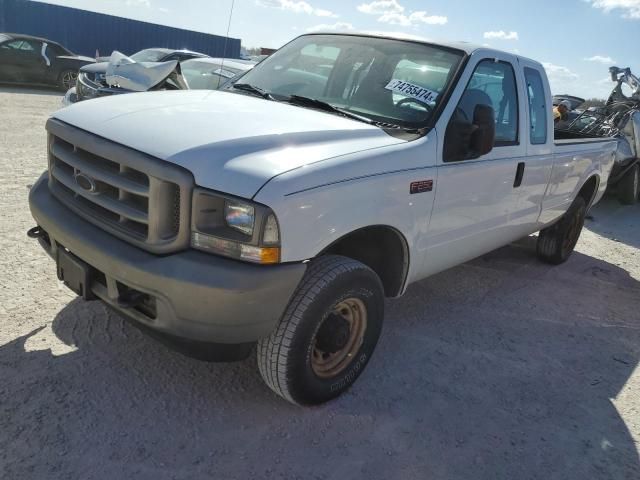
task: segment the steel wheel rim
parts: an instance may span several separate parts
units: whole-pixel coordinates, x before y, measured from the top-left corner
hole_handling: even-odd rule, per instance
[[[318,343],[318,333],[313,341],[311,359],[311,367],[316,376],[323,378],[330,378],[336,376],[347,368],[355,357],[363,342],[367,324],[367,310],[362,300],[352,297],[344,300],[336,304],[331,313],[336,314],[349,323],[349,337],[344,347],[340,349],[336,352],[330,353],[323,351]]]
[[[65,72],[62,78],[62,83],[65,88],[71,88],[75,85],[77,77],[77,75],[72,72]]]

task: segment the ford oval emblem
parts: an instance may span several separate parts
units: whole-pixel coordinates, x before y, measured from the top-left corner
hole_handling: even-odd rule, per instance
[[[87,175],[82,172],[78,171],[74,176],[75,183],[82,189],[88,192],[93,194],[97,193],[97,186],[95,180],[91,177]]]

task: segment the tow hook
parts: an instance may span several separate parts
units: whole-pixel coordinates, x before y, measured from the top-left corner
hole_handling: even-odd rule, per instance
[[[34,239],[41,238],[45,237],[47,234],[41,227],[37,226],[32,228],[27,231],[27,236]]]

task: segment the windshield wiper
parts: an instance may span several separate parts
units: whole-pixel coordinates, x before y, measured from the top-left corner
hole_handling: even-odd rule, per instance
[[[369,124],[375,123],[369,118],[334,106],[326,102],[320,100],[293,94],[287,97],[283,100],[289,103],[301,106],[307,106],[329,112],[333,113]]]
[[[262,98],[270,100],[274,100],[273,96],[268,92],[259,87],[246,83],[236,83],[232,85],[234,89],[236,89],[244,91],[258,95]]]
[[[408,134],[422,134],[427,130],[423,127],[421,128],[419,127],[408,127],[400,125],[387,122],[379,121],[372,121],[372,124],[386,130],[401,130]]]

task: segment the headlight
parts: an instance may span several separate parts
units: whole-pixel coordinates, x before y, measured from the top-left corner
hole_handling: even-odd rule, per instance
[[[280,262],[280,232],[275,214],[266,206],[216,193],[203,189],[196,189],[193,196],[192,215],[192,233],[191,244],[193,248],[247,261],[264,264],[271,264]]]
[[[92,80],[87,73],[83,72],[79,72],[76,83],[77,94],[80,99],[89,98],[96,96],[98,90],[101,86]]]
[[[255,222],[255,211],[254,207],[246,203],[230,200],[225,200],[225,221],[227,225],[238,230],[247,235],[252,235]]]

